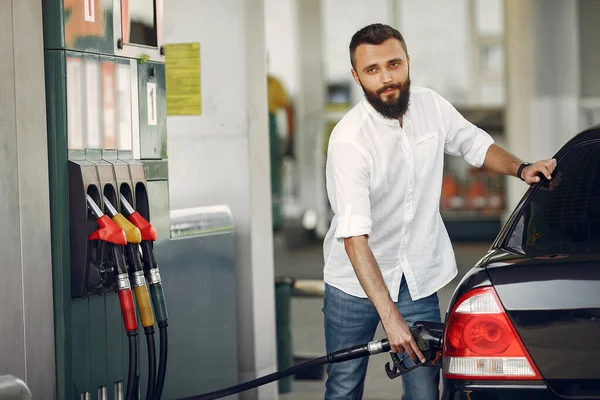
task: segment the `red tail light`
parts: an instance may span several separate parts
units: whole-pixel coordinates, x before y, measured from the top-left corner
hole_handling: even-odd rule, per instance
[[[453,379],[470,380],[542,380],[541,376],[510,321],[493,287],[482,287],[470,291],[461,297],[454,306],[449,316],[446,326],[443,351],[444,359],[443,373],[445,377]]]

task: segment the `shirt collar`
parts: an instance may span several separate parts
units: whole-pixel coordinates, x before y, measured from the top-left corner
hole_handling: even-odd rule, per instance
[[[377,120],[387,125],[396,127],[400,127],[400,122],[396,119],[385,118],[382,114],[375,110],[366,97],[363,97],[361,101],[362,104],[368,112],[371,115]],[[403,126],[406,127],[410,122],[410,118],[411,104],[410,102],[407,111],[403,117]]]

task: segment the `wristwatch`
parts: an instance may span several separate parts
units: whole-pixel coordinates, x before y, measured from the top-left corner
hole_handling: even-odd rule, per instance
[[[522,173],[523,169],[532,164],[527,162],[523,162],[519,167],[516,174],[518,178],[520,178],[522,181],[526,181],[522,178]]]

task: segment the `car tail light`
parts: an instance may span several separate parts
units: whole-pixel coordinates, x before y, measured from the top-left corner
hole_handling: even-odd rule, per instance
[[[493,287],[481,287],[468,292],[460,298],[454,306],[449,316],[446,326],[443,349],[444,364],[443,369],[444,376],[451,379],[520,380],[541,380],[542,378],[511,323]]]

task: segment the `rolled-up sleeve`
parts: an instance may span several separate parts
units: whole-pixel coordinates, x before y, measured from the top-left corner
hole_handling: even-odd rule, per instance
[[[337,227],[335,231],[335,238],[339,240],[353,236],[370,235],[372,225],[370,203],[369,174],[371,162],[369,155],[362,148],[351,142],[336,142],[329,145],[326,169],[326,180],[328,197],[337,222]]]
[[[438,95],[438,101],[442,123],[446,130],[445,152],[450,155],[461,156],[470,164],[476,167],[483,166],[488,149],[494,142],[493,138],[486,132],[465,119],[447,100]]]

